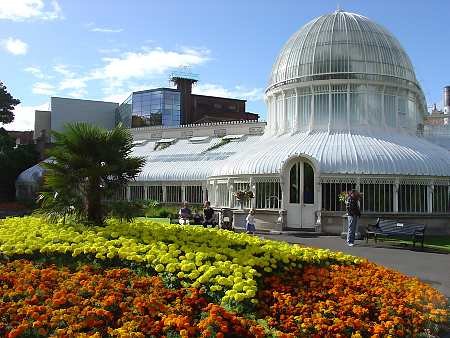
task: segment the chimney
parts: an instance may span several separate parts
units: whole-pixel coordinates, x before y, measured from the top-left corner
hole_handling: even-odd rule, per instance
[[[445,114],[449,114],[450,112],[450,86],[446,86],[444,87],[443,96],[443,105],[444,109],[443,109]]]

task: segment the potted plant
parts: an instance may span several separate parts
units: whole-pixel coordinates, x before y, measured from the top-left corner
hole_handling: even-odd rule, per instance
[[[238,201],[240,205],[240,208],[242,211],[244,202],[255,197],[252,191],[251,190],[241,191],[243,190],[239,190],[234,193],[235,198],[238,200]]]

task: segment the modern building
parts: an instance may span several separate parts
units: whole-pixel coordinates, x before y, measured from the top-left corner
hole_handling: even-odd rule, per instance
[[[51,107],[49,111],[35,111],[35,118],[34,139],[42,138],[49,141],[50,130],[62,131],[64,125],[71,122],[86,122],[110,129],[119,123],[129,128],[135,128],[151,126],[177,127],[184,125],[212,122],[246,120],[258,121],[259,114],[245,112],[246,100],[192,94],[192,87],[198,80],[195,74],[176,72],[171,75],[171,80],[176,84],[176,88],[158,88],[134,92],[121,104],[110,102],[69,98],[51,97]]]
[[[450,156],[449,151],[423,138],[426,102],[409,57],[396,38],[383,27],[361,15],[338,10],[310,21],[288,39],[274,63],[265,95],[268,112],[267,124],[259,122],[208,123],[190,127],[144,127],[132,129],[135,139],[134,155],[146,156],[147,162],[139,177],[124,192],[123,196],[131,200],[152,199],[168,203],[192,202],[197,204],[208,198],[214,207],[240,209],[233,193],[239,190],[252,190],[256,198],[246,202],[245,207],[256,207],[257,228],[284,229],[309,229],[340,234],[345,206],[338,200],[339,193],[355,188],[362,192],[362,224],[367,223],[380,216],[428,223],[428,232],[450,233]],[[239,221],[242,211],[235,210],[235,219]]]
[[[51,130],[61,132],[65,124],[75,122],[85,122],[97,125],[111,130],[115,125],[115,112],[118,107],[118,103],[99,101],[67,98],[55,97],[51,97],[49,111],[35,111],[35,118],[34,139],[41,137],[48,139]]]
[[[192,86],[198,81],[196,74],[190,74],[178,72],[172,74],[171,81],[176,84],[176,89],[168,88],[160,88],[142,91],[134,92],[118,107],[116,115],[116,123],[121,122],[126,126],[132,128],[150,126],[160,126],[171,127],[183,125],[211,122],[246,120],[258,120],[258,114],[245,112],[246,106],[246,100],[235,99],[192,94]]]

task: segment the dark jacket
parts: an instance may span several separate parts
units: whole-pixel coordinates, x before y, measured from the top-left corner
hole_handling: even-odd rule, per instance
[[[357,216],[357,217],[361,216],[360,209],[359,210],[358,200],[354,198],[351,196],[349,196],[346,203],[346,207],[348,215],[353,216]]]
[[[210,220],[212,219],[214,215],[214,211],[213,209],[209,207],[210,208],[206,208],[203,210],[204,216],[206,220]]]

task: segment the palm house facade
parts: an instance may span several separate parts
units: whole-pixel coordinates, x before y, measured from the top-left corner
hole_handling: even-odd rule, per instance
[[[273,66],[265,94],[265,100],[268,110],[267,124],[259,122],[242,122],[184,126],[176,128],[151,127],[134,129],[135,146],[133,154],[147,157],[147,163],[139,177],[127,188],[126,197],[132,200],[150,199],[168,203],[201,203],[208,198],[214,208],[240,209],[233,193],[238,190],[252,190],[255,197],[245,203],[244,208],[256,208],[257,227],[275,229],[314,229],[326,232],[340,232],[345,206],[337,199],[340,193],[354,188],[361,192],[362,223],[369,222],[378,216],[424,222],[437,232],[450,232],[450,154],[448,150],[423,138],[423,120],[427,111],[424,95],[416,76],[411,61],[397,39],[383,27],[361,15],[342,11],[337,11],[310,21],[290,37],[280,52]]]

